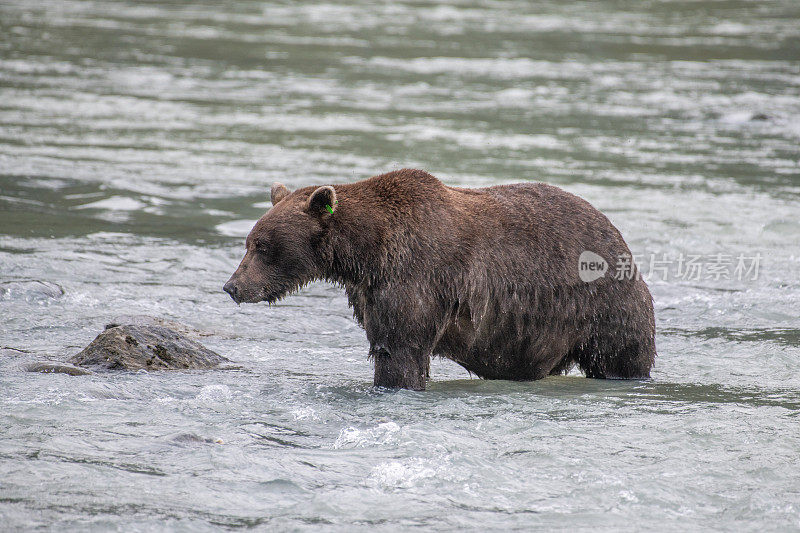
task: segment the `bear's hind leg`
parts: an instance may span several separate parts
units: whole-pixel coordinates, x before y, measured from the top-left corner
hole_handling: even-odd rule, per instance
[[[425,390],[430,371],[430,356],[418,354],[390,352],[383,348],[371,352],[374,362],[374,386],[390,388],[400,388],[414,390]]]
[[[653,365],[655,353],[652,343],[633,342],[621,348],[616,348],[607,344],[589,342],[577,351],[576,359],[580,368],[588,378],[609,379],[646,379],[650,377],[650,369]]]

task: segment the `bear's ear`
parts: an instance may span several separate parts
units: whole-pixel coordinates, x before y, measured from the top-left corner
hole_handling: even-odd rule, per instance
[[[275,205],[291,193],[288,188],[282,184],[277,182],[274,182],[271,189],[270,198],[273,205]]]
[[[323,186],[316,189],[310,196],[307,203],[306,209],[309,214],[316,216],[324,216],[332,214],[337,206],[336,192],[332,186]]]

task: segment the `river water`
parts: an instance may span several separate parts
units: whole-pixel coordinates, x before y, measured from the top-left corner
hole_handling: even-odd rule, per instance
[[[382,529],[708,530],[800,531],[800,6],[787,1],[536,2],[510,1],[271,3],[239,1],[182,3],[52,0],[3,0],[0,17],[0,529],[207,530],[230,528],[365,530]],[[589,381],[577,373],[530,383],[476,380],[454,363],[436,360],[428,392],[374,390],[365,336],[353,320],[342,291],[319,282],[276,305],[236,305],[220,290],[243,254],[243,237],[267,207],[267,189],[276,179],[291,187],[346,182],[403,167],[423,167],[450,185],[475,186],[533,180],[556,184],[591,201],[620,228],[646,275],[655,299],[659,356],[650,382]],[[142,313],[186,323],[201,332],[203,343],[234,360],[242,370],[73,376],[23,372],[29,361],[66,358],[84,347],[113,316]]]

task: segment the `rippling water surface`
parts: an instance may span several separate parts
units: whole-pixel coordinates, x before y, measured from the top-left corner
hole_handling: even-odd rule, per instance
[[[787,531],[800,529],[800,92],[800,5],[793,1],[536,2],[511,1],[270,3],[240,1],[185,3],[7,0],[0,4],[0,519],[6,528],[151,529],[283,528],[493,528]],[[650,382],[588,381],[576,373],[531,383],[477,381],[452,362],[435,361],[429,392],[373,390],[366,341],[338,289],[318,283],[275,306],[235,306],[221,289],[243,252],[243,236],[267,207],[267,186],[278,179],[291,187],[351,181],[405,166],[425,168],[450,185],[475,186],[531,180],[554,183],[591,201],[618,225],[648,275],[657,313],[659,357]],[[119,314],[147,314],[184,322],[200,331],[203,343],[233,359],[243,370],[72,376],[22,372],[29,361],[70,356]],[[679,260],[697,256],[698,276]],[[735,271],[740,259],[759,271]]]

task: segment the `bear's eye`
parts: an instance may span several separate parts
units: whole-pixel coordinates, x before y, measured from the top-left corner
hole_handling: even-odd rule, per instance
[[[255,244],[256,251],[263,253],[267,253],[270,249],[270,247],[266,241],[257,241]]]
[[[256,250],[261,257],[269,261],[274,260],[277,258],[281,248],[279,243],[275,241],[257,241],[256,244]]]

